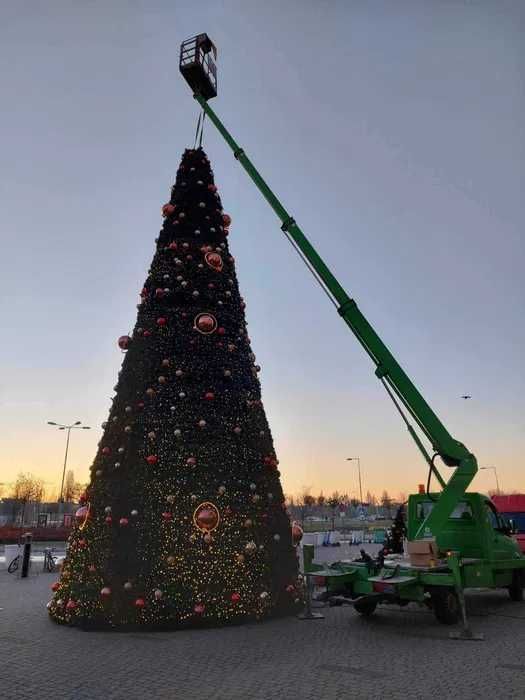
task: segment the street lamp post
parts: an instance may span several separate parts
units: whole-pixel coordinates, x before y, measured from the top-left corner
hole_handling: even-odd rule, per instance
[[[52,421],[48,421],[47,424],[49,425],[58,427],[59,430],[67,430],[67,436],[65,453],[62,477],[61,485],[60,494],[58,501],[60,502],[64,502],[63,493],[65,474],[67,462],[69,443],[70,437],[70,433],[72,429],[90,429],[90,426],[85,426],[81,425],[81,421],[76,421],[75,423],[68,425],[59,424]]]
[[[347,461],[357,461],[358,465],[359,486],[360,496],[360,502],[361,506],[363,505],[362,486],[361,478],[360,459],[359,457],[351,457],[346,460]]]
[[[499,480],[498,479],[497,470],[495,466],[489,466],[485,467],[480,467],[481,470],[490,470],[494,471],[497,489],[497,493],[500,494]]]

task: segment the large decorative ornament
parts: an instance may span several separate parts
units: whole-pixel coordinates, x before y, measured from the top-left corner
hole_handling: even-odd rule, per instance
[[[90,503],[80,507],[75,513],[75,518],[81,532],[85,527],[90,516]]]
[[[218,526],[220,522],[220,515],[216,506],[210,502],[202,502],[195,510],[193,514],[193,523],[201,532],[206,533],[213,532]]]
[[[303,530],[299,523],[298,524],[295,520],[292,524],[292,541],[294,546],[298,546],[303,536]]]
[[[209,313],[200,313],[195,317],[194,322],[194,328],[202,334],[212,334],[217,329],[218,325],[217,321],[214,315]]]
[[[126,351],[129,347],[132,341],[131,337],[127,335],[124,335],[119,337],[118,341],[118,345],[121,350]]]
[[[162,210],[162,214],[164,217],[168,217],[172,215],[175,211],[175,206],[170,203],[167,203],[163,205]]]
[[[223,267],[223,261],[221,255],[218,253],[213,252],[209,252],[205,254],[205,261],[207,265],[211,268],[216,271],[222,271]]]
[[[158,462],[158,458],[157,455],[149,455],[146,457],[146,461],[147,461],[149,465],[154,465]]]

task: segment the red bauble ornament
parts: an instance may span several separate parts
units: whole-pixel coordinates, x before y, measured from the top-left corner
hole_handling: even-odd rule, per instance
[[[303,530],[299,523],[298,523],[294,521],[292,524],[292,541],[294,546],[296,546],[300,543],[303,536]]]
[[[143,335],[143,337],[150,337],[151,335],[151,331],[147,330],[144,330]]]
[[[234,603],[238,603],[241,599],[241,597],[239,593],[238,592],[234,592],[231,596],[231,601]]]
[[[104,447],[102,450],[102,454],[105,455],[109,455],[111,453],[111,449],[108,447]]]
[[[195,509],[193,517],[194,525],[203,532],[211,532],[217,528],[220,521],[220,517],[218,509],[213,503],[207,502],[203,502]]]
[[[170,521],[172,518],[173,517],[171,512],[163,512],[162,514],[162,518],[166,521]]]
[[[103,587],[100,592],[101,597],[109,597],[111,594],[111,589],[108,587]]]
[[[74,600],[70,599],[66,605],[66,609],[68,610],[72,610],[76,609],[77,605],[77,604]]]
[[[158,461],[158,457],[155,455],[149,455],[146,458],[146,462],[147,460],[148,464],[153,465],[157,463]]]
[[[137,598],[134,602],[135,607],[139,608],[143,608],[145,606],[145,602],[143,598]]]
[[[217,333],[221,336],[226,334],[226,329],[224,327],[220,327],[217,329]]]
[[[215,397],[214,393],[212,392],[206,392],[204,396],[205,399],[209,401],[213,400]]]
[[[167,203],[163,205],[162,210],[162,215],[165,217],[171,216],[175,211],[176,207],[170,203]]]
[[[170,243],[168,247],[169,249],[174,251],[177,250],[178,246],[176,242],[174,241]]]
[[[186,464],[189,466],[196,466],[197,461],[195,457],[191,456],[186,460]]]
[[[295,592],[295,587],[291,584],[287,586],[285,590],[289,593],[291,594]]]
[[[127,518],[123,517],[119,519],[119,525],[124,527],[128,525],[129,524],[129,520]]]
[[[105,523],[109,525],[112,524],[112,518],[111,516],[107,516],[105,519]]]
[[[222,217],[223,223],[226,227],[230,226],[232,220],[230,216],[227,214],[223,214]]]
[[[55,592],[58,590],[59,586],[59,582],[55,582],[51,587],[51,589],[54,593]]]
[[[221,271],[223,268],[223,263],[222,256],[215,252],[207,252],[204,257],[205,257],[205,261],[208,266],[216,271]]]
[[[156,288],[155,291],[155,295],[157,298],[161,298],[163,297],[165,293],[163,288]]]
[[[118,345],[121,350],[127,350],[132,341],[131,337],[127,335],[124,335],[119,337],[118,341]]]
[[[214,193],[218,190],[217,189],[216,185],[212,184],[209,184],[208,186],[208,190],[213,193]]]
[[[167,319],[164,317],[161,317],[157,318],[157,325],[161,326],[165,326],[167,323]]]
[[[211,314],[207,313],[201,313],[195,317],[194,322],[194,328],[203,334],[210,334],[214,332],[217,328],[217,321],[215,317]]]
[[[199,615],[201,615],[203,614],[205,610],[205,606],[202,604],[196,604],[194,607],[194,612]]]

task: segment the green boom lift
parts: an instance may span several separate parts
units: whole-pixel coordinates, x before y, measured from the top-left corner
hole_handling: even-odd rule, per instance
[[[206,33],[182,42],[180,54],[180,71],[192,89],[195,98],[281,221],[281,228],[333,303],[344,322],[348,325],[375,365],[375,373],[397,408],[410,434],[428,465],[427,490],[410,496],[408,503],[408,541],[432,544],[423,565],[410,564],[409,560],[386,561],[380,566],[374,562],[342,562],[329,566],[315,565],[310,551],[305,556],[305,575],[323,580],[333,604],[351,603],[360,614],[370,615],[379,603],[405,604],[415,602],[432,607],[438,620],[450,624],[462,618],[463,628],[458,636],[471,639],[480,637],[473,634],[467,624],[463,589],[471,587],[508,588],[512,600],[522,600],[525,583],[525,560],[512,536],[512,525],[504,521],[488,497],[467,490],[477,471],[476,458],[463,444],[452,437],[352,299],[341,286],[299,227],[209,105],[207,101],[217,95],[216,47]],[[452,472],[447,482],[442,476],[435,463],[437,456]],[[432,456],[409,419],[415,423],[431,445]],[[430,482],[433,475],[441,487],[441,492],[430,493]]]

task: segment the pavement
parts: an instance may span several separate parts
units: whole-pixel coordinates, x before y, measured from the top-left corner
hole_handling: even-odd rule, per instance
[[[326,616],[323,620],[302,621],[294,617],[228,628],[152,633],[87,632],[55,625],[48,619],[45,607],[55,575],[35,572],[24,581],[0,570],[0,698],[7,700],[158,700],[286,700],[399,699],[441,698],[525,698],[525,603],[512,603],[505,592],[476,592],[467,596],[471,626],[486,636],[483,642],[452,641],[448,638],[449,628],[436,622],[432,613],[417,607],[383,607],[369,619],[362,618],[350,607],[315,608]],[[359,548],[346,546],[331,549],[317,548],[316,561],[355,557]]]

